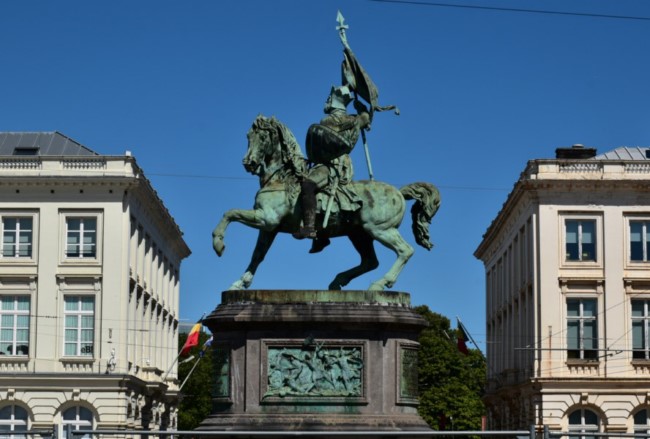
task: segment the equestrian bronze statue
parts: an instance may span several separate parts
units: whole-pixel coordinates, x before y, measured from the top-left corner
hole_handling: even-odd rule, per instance
[[[311,254],[322,251],[333,237],[347,236],[361,257],[359,265],[336,275],[328,288],[332,290],[339,290],[353,279],[378,267],[374,246],[375,240],[394,251],[398,257],[388,272],[381,278],[371,284],[370,291],[391,288],[414,251],[398,231],[406,210],[406,200],[415,200],[412,209],[413,230],[417,244],[429,250],[432,246],[429,237],[429,225],[440,204],[440,196],[436,187],[428,183],[412,183],[398,189],[388,184],[374,180],[365,133],[369,130],[375,113],[392,109],[399,114],[395,106],[379,106],[376,86],[362,67],[347,43],[343,18],[339,12],[337,28],[344,47],[341,86],[332,86],[324,108],[326,116],[307,130],[306,146],[307,158],[303,156],[301,149],[291,131],[277,119],[258,116],[248,133],[248,150],[243,161],[246,170],[259,177],[260,187],[252,210],[233,209],[226,212],[213,232],[213,246],[219,257],[225,252],[224,235],[229,223],[235,221],[260,230],[250,264],[242,276],[231,285],[229,289],[244,289],[251,285],[255,273],[278,233],[289,233],[298,239],[308,238],[312,240]],[[360,137],[363,141],[370,180],[354,181],[352,164],[349,155]],[[348,114],[347,107],[352,101],[357,114]],[[368,103],[369,109],[361,100]]]
[[[234,221],[260,230],[250,263],[242,276],[231,285],[229,289],[245,289],[249,287],[258,268],[278,233],[295,233],[300,229],[302,213],[299,206],[300,182],[307,170],[301,150],[294,136],[286,126],[274,118],[257,116],[248,134],[248,150],[243,161],[245,169],[260,178],[260,188],[255,197],[254,207],[250,210],[234,209],[227,211],[213,232],[213,247],[220,257],[225,250],[224,237],[228,225]],[[320,221],[316,221],[318,232],[330,237],[347,236],[362,258],[359,265],[336,275],[328,288],[332,290],[339,290],[355,278],[375,269],[379,265],[374,248],[374,240],[378,241],[395,252],[398,258],[388,272],[370,286],[369,290],[381,290],[392,287],[414,250],[403,238],[398,229],[406,210],[406,200],[416,200],[411,209],[415,241],[427,250],[432,247],[429,237],[429,225],[440,204],[439,192],[434,185],[427,183],[411,183],[398,190],[385,182],[367,181],[353,181],[347,184],[360,197],[360,208],[349,212],[338,207],[325,228]],[[321,203],[318,217],[323,218],[325,213]]]

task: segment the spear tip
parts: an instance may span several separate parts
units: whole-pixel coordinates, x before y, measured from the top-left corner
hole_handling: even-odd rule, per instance
[[[342,14],[340,10],[338,10],[337,13],[337,21],[339,24],[337,27],[338,30],[347,29],[348,27],[344,22],[345,19]]]

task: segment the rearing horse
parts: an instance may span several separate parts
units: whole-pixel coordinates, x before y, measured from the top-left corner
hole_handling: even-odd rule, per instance
[[[222,256],[225,249],[224,234],[229,223],[236,221],[260,231],[250,263],[243,275],[230,286],[230,290],[246,289],[250,286],[259,265],[263,260],[278,233],[292,233],[298,230],[302,216],[297,201],[300,190],[299,178],[306,173],[305,160],[294,136],[286,126],[274,118],[267,118],[260,115],[255,120],[247,135],[249,148],[242,163],[248,172],[259,176],[261,189],[256,194],[254,208],[250,210],[234,209],[227,211],[213,232],[213,246],[218,256]],[[381,278],[371,284],[369,290],[382,290],[393,286],[403,268],[414,252],[413,248],[403,238],[398,230],[405,212],[406,200],[416,200],[412,207],[413,231],[417,243],[428,250],[432,248],[428,230],[432,218],[440,206],[440,197],[437,188],[430,183],[413,183],[398,189],[385,183],[374,181],[352,181],[348,186],[359,195],[362,201],[361,209],[351,212],[340,211],[331,217],[326,230],[322,230],[322,211],[319,216],[319,232],[331,237],[347,236],[361,257],[360,265],[337,274],[329,286],[329,290],[339,290],[353,279],[378,267],[373,240],[378,241],[396,253],[397,259],[388,272]]]

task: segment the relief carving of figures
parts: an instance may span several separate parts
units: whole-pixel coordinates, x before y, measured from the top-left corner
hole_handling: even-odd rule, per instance
[[[317,345],[314,349],[288,348],[268,348],[268,387],[264,397],[275,396],[313,396],[336,397],[362,396],[363,386],[362,372],[363,368],[362,352],[360,347],[347,347],[325,348],[321,345]]]

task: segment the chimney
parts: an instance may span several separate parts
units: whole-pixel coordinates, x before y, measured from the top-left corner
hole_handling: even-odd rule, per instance
[[[575,144],[569,148],[565,147],[561,147],[556,149],[556,159],[587,159],[595,157],[597,152],[596,148],[585,147],[581,144]]]

